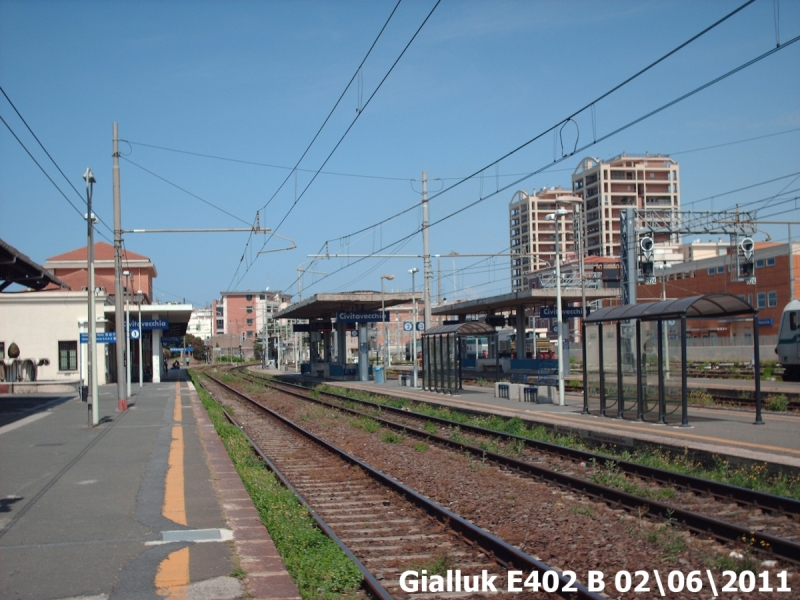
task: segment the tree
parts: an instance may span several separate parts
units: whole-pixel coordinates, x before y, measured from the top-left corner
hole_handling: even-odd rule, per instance
[[[186,346],[192,348],[192,353],[196,361],[202,362],[206,360],[206,349],[205,342],[200,338],[190,334],[186,334]]]

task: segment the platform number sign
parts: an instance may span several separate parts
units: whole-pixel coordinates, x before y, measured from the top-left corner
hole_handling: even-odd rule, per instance
[[[414,324],[410,321],[404,321],[403,324],[403,330],[409,332],[413,331]]]

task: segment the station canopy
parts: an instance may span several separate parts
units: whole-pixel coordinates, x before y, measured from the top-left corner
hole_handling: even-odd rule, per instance
[[[587,324],[593,323],[608,322],[636,319],[643,321],[678,318],[719,318],[755,314],[757,311],[745,301],[733,295],[725,293],[715,293],[706,295],[654,302],[610,307],[601,309],[590,314],[586,319]]]
[[[370,291],[356,291],[341,293],[320,293],[291,305],[274,315],[274,319],[330,319],[335,318],[337,313],[343,311],[362,311],[366,312],[380,311],[382,307],[388,308],[392,306],[410,303],[413,299],[411,293],[385,293]]]
[[[68,285],[57,278],[38,264],[12,246],[0,239],[0,293],[12,284],[16,284],[36,290],[41,290],[52,284],[56,285],[62,288],[69,289]]]
[[[460,315],[479,314],[507,310],[514,310],[520,306],[536,306],[555,305],[557,296],[557,288],[547,288],[526,290],[497,296],[444,304],[432,309],[432,314],[439,315]],[[602,299],[614,299],[620,297],[620,290],[616,288],[607,288],[603,289],[587,288],[585,294],[587,303]],[[580,303],[582,299],[582,293],[580,287],[561,287],[562,303]]]
[[[496,328],[483,322],[473,321],[457,323],[450,323],[434,327],[426,331],[423,335],[425,336],[455,334],[461,336],[484,336],[496,334]]]

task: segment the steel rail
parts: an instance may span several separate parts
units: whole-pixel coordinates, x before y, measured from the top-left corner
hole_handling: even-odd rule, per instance
[[[787,539],[753,530],[731,523],[672,506],[655,500],[643,498],[623,491],[485,450],[481,448],[458,442],[417,429],[343,407],[332,405],[320,400],[289,390],[280,390],[308,400],[336,408],[354,415],[371,417],[388,428],[409,433],[421,438],[435,441],[442,445],[467,451],[475,456],[488,459],[496,463],[581,492],[608,503],[614,504],[631,511],[640,511],[646,507],[646,512],[642,513],[654,518],[677,521],[698,534],[709,534],[724,542],[744,542],[761,551],[766,552],[790,562],[800,565],[800,544]],[[428,419],[428,415],[421,415],[407,411],[399,411],[406,415],[412,415]],[[447,421],[446,423],[466,429],[459,424]]]
[[[608,600],[604,596],[591,592],[584,586],[565,577],[561,572],[538,560],[449,510],[409,487],[314,434],[269,408],[264,406],[240,391],[218,380],[206,372],[206,376],[231,393],[250,403],[271,416],[352,465],[357,466],[379,483],[391,489],[460,535],[481,547],[488,555],[501,564],[519,569],[535,570],[541,574],[551,571],[556,573],[560,586],[554,593],[568,599]],[[578,591],[573,592],[562,590],[569,583]],[[280,390],[285,393],[300,395],[296,393]]]
[[[392,596],[382,586],[375,577],[366,567],[352,552],[307,501],[300,491],[296,489],[277,466],[258,446],[250,437],[243,428],[224,407],[221,407],[227,420],[241,431],[254,451],[258,454],[268,467],[276,475],[283,485],[293,493],[301,505],[305,506],[311,516],[323,533],[334,541],[348,558],[350,558],[361,572],[364,578],[363,584],[372,595],[379,600],[393,600]],[[212,376],[205,374],[219,385],[228,387]]]
[[[781,514],[800,515],[800,501],[790,498],[776,495],[658,468],[642,465],[608,456],[537,440],[466,424],[459,423],[445,419],[383,405],[330,392],[317,392],[337,399],[364,404],[398,415],[409,416],[425,419],[443,426],[458,427],[462,430],[481,435],[507,438],[521,441],[531,448],[571,459],[575,461],[598,461],[606,464],[611,463],[624,472],[643,478],[665,484],[678,486],[696,493],[707,493],[719,498]],[[304,390],[308,387],[282,381],[281,385],[298,387]],[[248,373],[249,377],[254,377],[261,382],[269,381],[259,376]]]

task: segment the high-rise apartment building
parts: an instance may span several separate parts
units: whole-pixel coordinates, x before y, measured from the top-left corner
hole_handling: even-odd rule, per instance
[[[272,319],[272,315],[286,307],[291,301],[291,296],[280,292],[260,291],[227,291],[221,293],[221,299],[215,300],[213,306],[214,316],[214,335],[229,334],[240,336],[243,334],[245,339],[256,339]]]
[[[573,193],[583,199],[583,208],[585,216],[585,251],[587,255],[608,256],[621,256],[619,212],[630,206],[641,209],[680,210],[680,184],[678,163],[667,156],[659,155],[629,155],[623,153],[605,162],[592,157],[584,158],[572,175]],[[679,235],[671,239],[665,234],[653,240],[663,245],[667,243],[680,244]]]
[[[558,253],[564,262],[574,251],[573,224],[573,204],[582,201],[580,197],[560,187],[549,188],[545,187],[538,191],[534,190],[529,194],[524,191],[517,191],[512,198],[509,208],[511,269],[512,291],[516,292],[528,289],[528,273],[554,265]],[[560,250],[556,253],[556,223],[552,220],[546,220],[547,215],[555,212],[558,207],[568,209],[568,214],[560,219]]]

